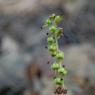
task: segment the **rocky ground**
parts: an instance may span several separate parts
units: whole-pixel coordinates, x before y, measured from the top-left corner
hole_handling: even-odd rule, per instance
[[[95,94],[94,89],[95,91],[95,74],[94,70],[95,66],[95,52],[94,47],[95,49],[95,42],[94,44],[95,38],[95,23],[94,25],[95,19],[95,0],[56,0],[54,3],[54,0],[0,0],[0,82],[1,80],[0,86],[8,85],[14,83],[12,84],[18,85],[18,87],[25,85],[26,83],[24,68],[30,63],[34,63],[38,64],[45,74],[47,74],[49,70],[50,69],[48,69],[50,65],[46,65],[47,61],[51,59],[44,47],[46,46],[46,33],[41,31],[40,27],[41,27],[44,21],[51,13],[55,13],[60,15],[64,18],[60,26],[64,26],[64,36],[59,40],[59,44],[61,49],[64,50],[65,54],[64,65],[65,63],[67,70],[68,68],[68,74],[65,80],[67,89],[68,87],[68,95],[93,95]],[[53,94],[53,87],[50,79],[44,77],[43,81],[45,85],[46,85],[44,89],[41,89],[41,95],[45,95]]]

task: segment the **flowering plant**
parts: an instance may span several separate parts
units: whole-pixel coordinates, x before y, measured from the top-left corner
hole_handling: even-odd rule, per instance
[[[47,28],[46,27],[48,28],[47,39],[47,47],[48,51],[51,56],[52,57],[54,58],[54,62],[51,66],[52,71],[55,73],[55,78],[54,76],[53,80],[56,86],[55,94],[63,94],[61,93],[65,94],[68,92],[66,91],[68,90],[64,89],[64,77],[67,73],[67,70],[66,70],[64,65],[62,65],[62,62],[64,58],[64,52],[60,50],[58,44],[58,40],[62,35],[62,31],[63,29],[59,27],[58,26],[58,25],[62,19],[61,16],[60,16],[53,14],[50,16],[48,16],[50,17],[46,20],[44,26],[43,24],[43,28]]]

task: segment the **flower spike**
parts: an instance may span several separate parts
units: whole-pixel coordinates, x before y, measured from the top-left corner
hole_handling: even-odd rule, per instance
[[[66,94],[67,92],[68,91],[64,89],[64,77],[67,73],[67,70],[66,70],[64,65],[62,65],[62,62],[64,58],[64,52],[60,50],[58,44],[58,40],[62,35],[63,28],[58,27],[58,25],[62,19],[61,16],[53,14],[50,16],[49,17],[45,22],[45,25],[42,26],[46,26],[48,28],[47,41],[47,46],[49,54],[54,58],[54,61],[52,65],[51,66],[52,71],[56,74],[55,78],[53,78],[55,84],[57,88],[56,87],[55,93],[60,94]]]

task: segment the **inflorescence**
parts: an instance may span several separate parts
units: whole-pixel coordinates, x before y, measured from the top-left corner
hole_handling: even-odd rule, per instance
[[[58,26],[58,25],[62,19],[61,16],[58,16],[54,14],[50,15],[52,16],[48,16],[50,17],[46,20],[44,26],[43,24],[43,28],[48,28],[48,33],[46,33],[47,35],[47,45],[46,49],[47,48],[50,55],[54,58],[54,62],[51,66],[52,71],[55,73],[55,77],[53,79],[56,86],[55,94],[66,94],[67,92],[66,88],[65,90],[64,87],[64,77],[67,73],[67,70],[66,70],[64,65],[62,65],[62,62],[64,58],[64,52],[59,49],[58,43],[58,39],[63,35],[62,31],[63,29],[59,27]]]

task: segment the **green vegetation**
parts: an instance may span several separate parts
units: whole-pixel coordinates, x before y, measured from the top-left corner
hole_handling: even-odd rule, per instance
[[[66,71],[65,67],[62,66],[62,62],[64,58],[64,52],[60,50],[58,44],[58,40],[62,35],[62,31],[63,29],[59,27],[58,26],[58,25],[62,19],[61,16],[57,16],[54,14],[50,15],[52,16],[48,16],[50,17],[46,20],[44,26],[43,24],[43,28],[48,28],[47,43],[48,44],[47,47],[48,51],[51,56],[52,58],[53,56],[54,62],[51,66],[52,71],[56,74],[55,78],[53,78],[54,80],[55,85],[63,87],[64,83],[64,77],[67,73],[67,69]]]

